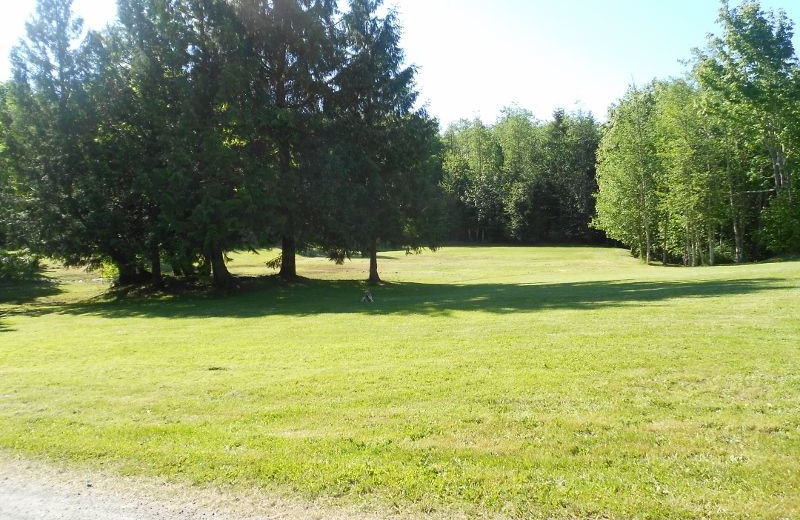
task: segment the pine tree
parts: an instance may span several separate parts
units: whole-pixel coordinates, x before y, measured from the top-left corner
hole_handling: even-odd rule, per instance
[[[424,246],[435,247],[441,227],[440,200],[437,196],[440,176],[438,126],[424,111],[414,109],[417,94],[414,88],[414,67],[403,67],[404,56],[399,44],[400,32],[394,11],[382,17],[376,14],[382,2],[373,0],[353,0],[343,19],[346,52],[344,65],[334,78],[335,92],[328,107],[328,114],[336,121],[335,131],[340,137],[336,147],[341,167],[339,174],[341,211],[337,218],[343,231],[334,256],[340,258],[354,251],[361,251],[370,257],[369,283],[378,283],[377,253],[380,242],[415,250]]]
[[[33,17],[27,26],[27,38],[13,51],[12,62],[14,77],[8,94],[12,100],[8,143],[16,175],[25,186],[26,194],[25,209],[27,218],[33,225],[27,239],[37,252],[61,259],[68,264],[97,264],[108,260],[117,265],[123,282],[136,278],[143,272],[138,257],[140,236],[136,231],[138,200],[131,192],[132,180],[126,173],[114,170],[105,159],[113,156],[106,118],[115,98],[115,92],[107,89],[103,46],[94,32],[81,41],[82,21],[72,16],[71,1],[39,0]]]
[[[335,0],[235,0],[236,10],[245,27],[254,56],[251,82],[252,110],[247,118],[251,156],[254,162],[274,165],[274,169],[263,173],[275,176],[276,213],[280,221],[280,236],[282,247],[280,277],[292,280],[297,276],[295,258],[297,249],[319,239],[318,213],[314,207],[313,179],[322,166],[318,161],[322,135],[322,106],[330,87],[329,82],[335,71],[337,46],[334,18],[336,7]]]

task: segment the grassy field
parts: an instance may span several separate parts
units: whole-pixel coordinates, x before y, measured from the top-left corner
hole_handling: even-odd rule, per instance
[[[708,268],[667,268],[641,265],[620,250],[593,248],[452,248],[417,256],[388,251],[379,261],[385,285],[374,289],[375,305],[359,303],[366,262],[358,260],[339,268],[322,259],[300,259],[299,272],[310,280],[288,287],[272,283],[231,296],[198,295],[110,301],[100,296],[108,287],[91,274],[72,270],[53,270],[55,284],[0,285],[0,450],[130,474],[163,475],[179,481],[265,488],[304,497],[363,504],[379,511],[417,513],[431,511],[533,518],[800,518],[800,262],[782,262]],[[264,274],[265,255],[234,255],[233,273]]]

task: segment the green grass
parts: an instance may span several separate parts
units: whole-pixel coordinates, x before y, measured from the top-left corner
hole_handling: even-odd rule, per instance
[[[359,302],[366,265],[361,259],[339,268],[322,259],[301,259],[298,270],[311,279],[290,287],[267,283],[230,297],[203,295],[110,301],[99,296],[107,286],[78,271],[53,271],[57,284],[0,285],[0,448],[9,452],[107,468],[126,474],[158,475],[193,483],[229,483],[348,503],[364,503],[383,511],[464,511],[470,515],[500,513],[521,517],[700,518],[797,518],[800,514],[800,262],[784,262],[708,268],[667,268],[641,265],[620,250],[593,248],[449,248],[417,256],[385,252],[379,262],[386,285],[375,289],[376,305]],[[263,263],[275,254],[236,255],[230,267],[239,274],[264,274]]]

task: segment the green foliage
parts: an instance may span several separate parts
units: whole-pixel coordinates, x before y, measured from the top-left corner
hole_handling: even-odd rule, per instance
[[[7,88],[4,83],[0,83],[0,250],[8,248],[13,240],[13,233],[14,227],[12,223],[19,206],[19,199],[16,189],[16,184],[13,174],[13,169],[10,164],[10,158],[7,152],[7,137],[9,121],[7,99]]]
[[[765,242],[770,251],[777,254],[796,253],[800,250],[800,207],[790,199],[789,195],[784,193],[771,201],[769,207],[765,209],[762,215],[763,227],[761,231]]]
[[[444,165],[445,174],[443,183],[446,191],[460,204],[462,217],[457,224],[468,240],[502,239],[505,225],[504,202],[507,198],[507,183],[502,169],[503,159],[503,149],[490,128],[478,120],[462,121],[451,126],[444,135],[445,150]]]
[[[721,9],[722,35],[697,54],[691,78],[632,88],[612,111],[603,130],[589,114],[556,111],[551,121],[541,122],[519,108],[509,108],[494,125],[462,120],[438,136],[438,123],[416,105],[415,68],[405,63],[396,13],[374,0],[353,0],[342,13],[334,0],[119,0],[119,22],[100,32],[84,32],[68,1],[40,0],[25,37],[12,54],[13,79],[0,87],[0,248],[26,248],[72,265],[115,264],[121,283],[162,282],[162,261],[178,277],[210,273],[218,285],[234,284],[226,265],[226,253],[282,242],[281,276],[295,278],[295,251],[318,247],[338,262],[358,252],[372,256],[371,279],[377,280],[377,250],[391,245],[411,251],[438,246],[445,236],[476,241],[569,242],[603,240],[589,225],[624,243],[646,261],[660,253],[662,260],[694,265],[718,261],[717,251],[732,251],[736,261],[795,248],[791,215],[796,214],[800,131],[800,70],[791,44],[792,24],[783,14],[765,13],[755,1]]]
[[[413,251],[426,247],[436,248],[440,239],[442,216],[438,184],[441,169],[438,136],[438,123],[425,112],[414,108],[417,95],[414,85],[415,68],[403,66],[404,56],[400,43],[400,31],[394,11],[389,11],[384,17],[378,14],[381,3],[373,0],[353,0],[342,21],[343,52],[348,57],[333,81],[333,92],[326,110],[332,119],[334,170],[329,173],[340,179],[331,198],[337,202],[327,214],[333,230],[326,245],[331,249],[333,260],[340,260],[354,252],[362,252],[371,256],[370,282],[378,282],[377,253],[380,242]]]
[[[599,138],[599,127],[591,115],[580,113],[568,114],[558,109],[550,123],[536,122],[528,111],[509,107],[494,126],[488,127],[480,121],[461,121],[448,128],[442,139],[445,148],[443,188],[452,200],[455,232],[460,238],[470,240],[517,240],[525,242],[562,242],[596,240],[600,238],[589,230],[588,223],[594,211],[595,171],[596,151]]]
[[[661,171],[656,150],[656,135],[655,122],[656,106],[655,85],[651,84],[643,90],[631,88],[625,97],[612,109],[609,122],[605,130],[598,154],[598,170],[597,215],[592,225],[603,230],[612,238],[633,246],[640,257],[649,261],[654,243],[654,236],[657,231],[657,188]]]
[[[14,80],[2,88],[0,191],[4,204],[0,237],[5,237],[12,212],[22,241],[38,252],[74,265],[115,264],[121,283],[161,282],[162,260],[170,264],[176,276],[192,276],[209,267],[217,285],[233,284],[224,259],[227,251],[253,248],[283,238],[282,274],[293,276],[296,247],[319,246],[329,249],[367,249],[375,238],[415,248],[437,242],[439,168],[435,121],[414,110],[413,68],[403,68],[395,16],[376,17],[377,2],[356,2],[340,17],[334,0],[259,2],[244,0],[119,0],[119,22],[101,32],[82,33],[81,22],[72,16],[70,1],[42,0],[13,58]],[[358,212],[380,200],[377,219],[357,218]],[[343,198],[355,207],[337,213]],[[337,162],[334,157],[347,148],[349,155]],[[383,161],[382,169],[360,168]]]
[[[119,280],[120,273],[118,267],[114,263],[110,262],[103,262],[99,268],[99,272],[102,278],[106,280],[110,280],[115,281]]]
[[[42,267],[38,258],[26,251],[4,251],[0,248],[0,280],[6,281],[17,280],[32,280],[40,278],[42,274]]]
[[[281,0],[273,2],[238,0],[232,2],[246,38],[240,45],[246,56],[243,76],[241,109],[237,116],[242,128],[246,169],[257,172],[255,186],[261,190],[253,194],[264,203],[254,213],[262,223],[254,228],[255,234],[281,238],[283,247],[281,276],[295,278],[295,253],[299,249],[325,241],[325,228],[340,225],[325,218],[329,215],[320,208],[334,203],[326,198],[329,179],[321,178],[326,169],[332,145],[327,139],[331,122],[323,117],[323,108],[330,98],[332,78],[343,70],[344,32],[335,26],[337,10],[335,0],[313,1]]]
[[[798,182],[796,165],[800,141],[796,128],[800,119],[800,68],[792,46],[792,24],[783,13],[764,12],[757,2],[748,1],[733,9],[724,4],[719,14],[724,36],[710,38],[707,50],[698,51],[690,79],[654,82],[641,94],[634,88],[613,110],[602,140],[598,171],[598,214],[593,224],[627,245],[646,261],[659,251],[664,262],[677,261],[692,265],[720,261],[717,251],[731,251],[736,262],[765,255],[764,244],[772,251],[798,251],[795,217],[799,208],[794,187]]]

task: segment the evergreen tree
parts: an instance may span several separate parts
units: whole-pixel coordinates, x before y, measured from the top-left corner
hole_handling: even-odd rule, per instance
[[[377,265],[377,253],[380,241],[414,250],[424,246],[435,247],[440,225],[438,187],[440,174],[437,125],[424,111],[413,109],[417,94],[414,88],[414,67],[403,67],[404,55],[399,45],[400,33],[395,13],[391,11],[384,17],[376,15],[382,2],[374,0],[351,0],[349,10],[343,17],[345,54],[343,66],[334,79],[335,92],[328,107],[328,113],[336,122],[337,150],[341,163],[339,200],[343,209],[339,216],[342,243],[333,248],[338,259],[354,251],[361,251],[370,257],[369,282],[380,282]]]
[[[226,286],[233,283],[224,258],[226,251],[257,246],[265,219],[263,209],[268,206],[269,181],[247,156],[248,138],[245,116],[249,111],[252,57],[244,29],[231,6],[225,1],[191,1],[125,0],[120,3],[120,16],[130,48],[133,103],[137,110],[130,115],[129,127],[140,138],[132,140],[146,159],[138,163],[142,190],[151,195],[148,249],[155,266],[163,251],[177,274],[191,274],[197,263],[201,270],[209,268],[217,285]]]
[[[247,32],[253,55],[251,84],[251,111],[245,115],[248,132],[249,149],[253,162],[275,165],[274,173],[277,177],[274,187],[277,200],[276,212],[280,220],[280,236],[282,247],[280,276],[288,280],[296,277],[295,255],[298,248],[320,240],[319,212],[313,207],[315,177],[321,169],[319,150],[324,132],[322,121],[323,102],[330,90],[329,82],[337,67],[337,36],[334,23],[337,3],[333,0],[236,0],[237,13]]]
[[[107,162],[109,146],[102,123],[104,112],[113,101],[104,101],[115,92],[103,89],[101,85],[106,68],[102,60],[102,45],[92,32],[81,42],[82,22],[71,14],[71,1],[39,0],[33,18],[27,26],[28,37],[13,51],[12,64],[14,75],[9,92],[11,103],[8,146],[16,176],[25,186],[25,215],[32,224],[27,240],[35,251],[63,260],[68,264],[96,264],[107,260],[117,265],[122,279],[133,278],[142,270],[137,258],[138,234],[128,225],[135,219],[137,202],[130,192],[130,178],[110,168]]]
[[[7,84],[0,82],[0,255],[4,254],[11,247],[13,226],[12,221],[18,204],[15,183],[12,173],[12,169],[6,143],[9,121],[7,101]]]

